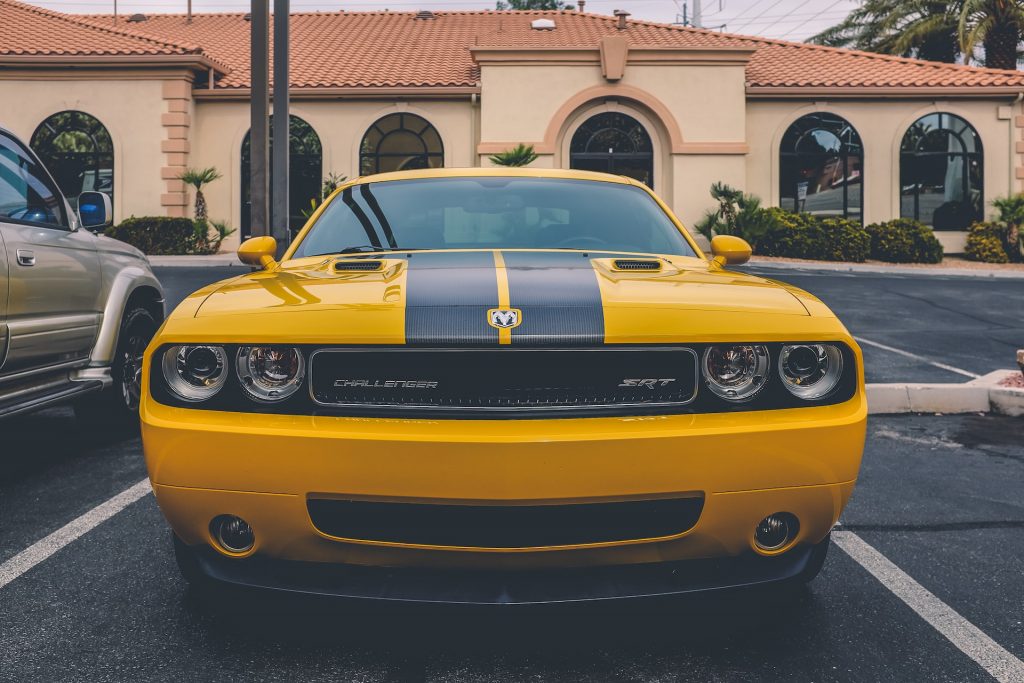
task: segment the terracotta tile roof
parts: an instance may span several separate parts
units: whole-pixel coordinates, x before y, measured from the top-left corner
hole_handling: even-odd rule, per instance
[[[349,12],[295,13],[291,19],[292,51],[292,83],[294,87],[477,86],[480,72],[469,51],[473,47],[595,47],[603,36],[624,34],[633,46],[755,49],[746,70],[748,88],[882,88],[1006,87],[1024,89],[1024,73],[951,65],[633,20],[626,31],[618,31],[615,17],[571,11],[518,12],[469,11],[465,12],[434,12],[434,19],[417,19],[414,12]],[[127,29],[110,30],[110,17],[94,16],[80,19],[28,7],[10,0],[0,0],[0,55],[18,50],[67,51],[84,54],[87,49],[124,50],[197,50],[230,67],[230,73],[217,81],[217,89],[249,87],[248,45],[250,26],[242,14],[196,14],[189,25],[183,15],[155,14]],[[14,35],[3,29],[10,7],[22,13],[20,24],[32,24],[32,39]],[[532,30],[531,21],[540,18],[554,19],[555,30]],[[69,24],[61,38],[50,36],[59,22]],[[96,31],[108,31],[101,40]]]
[[[64,14],[9,0],[0,0],[0,55],[181,55],[202,53],[201,49],[196,45],[140,33],[129,29],[123,20],[115,26],[110,19]]]

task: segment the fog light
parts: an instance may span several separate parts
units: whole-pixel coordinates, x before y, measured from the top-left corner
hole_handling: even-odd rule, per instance
[[[240,517],[229,515],[222,515],[213,519],[211,523],[211,534],[218,544],[226,551],[237,554],[244,553],[251,549],[254,544],[254,532],[248,523]]]
[[[795,537],[799,526],[796,517],[790,513],[780,512],[765,517],[757,526],[754,533],[755,544],[760,549],[766,551],[774,551],[783,547]]]

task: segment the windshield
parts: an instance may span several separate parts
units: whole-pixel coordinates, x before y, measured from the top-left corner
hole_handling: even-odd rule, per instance
[[[454,177],[365,183],[346,189],[329,204],[292,255],[296,257],[380,250],[461,249],[576,249],[695,256],[694,251],[660,206],[641,188],[625,184],[565,179],[506,177]]]

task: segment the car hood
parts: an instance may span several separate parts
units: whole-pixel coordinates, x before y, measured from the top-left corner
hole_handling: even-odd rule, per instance
[[[180,318],[192,319],[185,327],[233,337],[245,333],[312,342],[422,344],[432,345],[509,343],[530,345],[669,342],[694,337],[748,335],[757,329],[763,339],[820,324],[812,320],[835,319],[823,304],[804,292],[764,278],[722,270],[702,259],[673,256],[642,256],[572,251],[506,250],[422,251],[370,256],[326,257],[288,261],[276,270],[249,274],[201,291],[183,305]],[[492,309],[515,309],[514,327],[501,331],[490,318]],[[650,271],[623,269],[629,267],[658,268]]]

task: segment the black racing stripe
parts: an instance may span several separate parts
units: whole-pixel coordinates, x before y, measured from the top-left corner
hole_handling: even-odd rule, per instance
[[[512,345],[531,346],[564,345],[595,345],[604,343],[604,324],[603,305],[596,273],[591,263],[591,256],[578,252],[524,252],[502,251],[508,275],[510,306],[522,310],[522,323],[512,330]]]
[[[498,306],[498,289],[494,255],[491,251],[467,252],[427,252],[411,254],[408,259],[405,329],[406,345],[498,345],[498,330],[489,325],[487,311]]]

